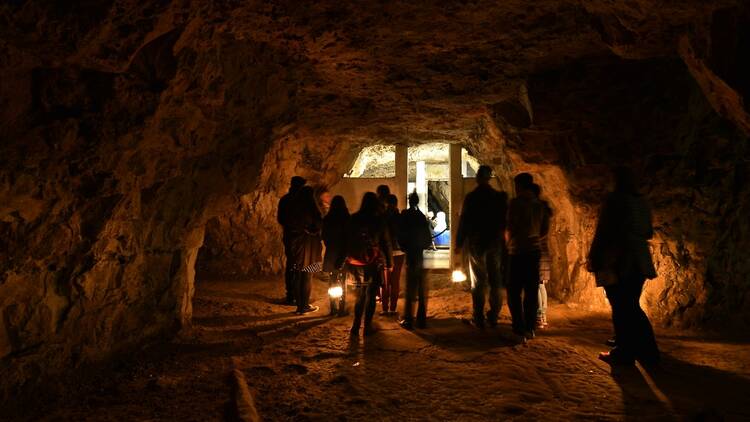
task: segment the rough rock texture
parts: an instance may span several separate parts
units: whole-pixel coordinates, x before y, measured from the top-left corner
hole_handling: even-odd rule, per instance
[[[376,143],[459,142],[506,177],[519,170],[535,171],[557,205],[554,239],[556,295],[570,303],[589,304],[601,298],[581,269],[599,198],[605,189],[604,166],[626,161],[649,175],[646,188],[654,204],[659,235],[654,244],[661,276],[646,292],[651,311],[669,322],[690,324],[728,322],[748,326],[748,222],[748,166],[747,111],[742,100],[748,96],[748,8],[738,1],[566,1],[366,2],[355,5],[331,1],[312,2],[93,1],[66,3],[28,0],[0,4],[0,374],[3,396],[20,392],[39,376],[107,357],[150,338],[171,333],[189,324],[196,258],[207,227],[210,234],[202,253],[207,270],[233,266],[239,272],[280,270],[281,257],[274,205],[294,173],[332,183],[349,168],[360,147]]]

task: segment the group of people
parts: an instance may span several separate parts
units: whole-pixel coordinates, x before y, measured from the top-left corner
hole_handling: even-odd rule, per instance
[[[319,310],[310,304],[311,274],[320,271],[328,272],[331,285],[339,294],[331,299],[331,313],[346,314],[346,277],[350,274],[357,292],[351,335],[358,335],[363,325],[365,336],[375,331],[372,321],[379,296],[383,315],[395,315],[400,290],[399,281],[402,268],[406,263],[407,281],[401,326],[407,329],[426,327],[428,288],[423,271],[423,250],[432,246],[431,224],[418,206],[419,198],[415,191],[408,196],[408,209],[399,211],[397,198],[386,184],[364,194],[358,211],[350,215],[344,198],[336,195],[329,204],[327,191],[310,188],[302,177],[294,176],[288,193],[279,201],[278,220],[283,228],[283,240],[286,253],[286,303],[297,306],[297,313],[302,314]],[[541,189],[528,172],[514,176],[515,196],[509,200],[507,192],[495,190],[490,184],[493,175],[490,167],[481,165],[476,174],[477,187],[465,197],[456,233],[455,251],[459,268],[468,271],[473,307],[472,324],[479,328],[497,325],[502,303],[500,289],[505,285],[514,334],[524,341],[535,338],[535,329],[546,326],[546,284],[550,279],[551,263],[547,241],[552,213],[550,205],[540,198]],[[595,274],[597,285],[604,287],[612,309],[615,336],[611,341],[613,349],[600,355],[601,359],[614,364],[632,364],[636,359],[650,363],[658,361],[659,355],[651,326],[638,302],[645,280],[656,276],[648,247],[652,232],[650,211],[646,202],[638,192],[632,172],[623,168],[615,170],[615,188],[605,201],[588,258],[588,269]],[[414,301],[419,303],[414,317]],[[326,254],[322,258],[322,243]]]
[[[331,296],[331,313],[346,314],[346,278],[348,273],[353,278],[356,291],[352,334],[357,336],[363,325],[365,335],[371,335],[375,330],[372,323],[378,296],[382,305],[382,315],[396,315],[400,289],[400,275],[405,262],[407,269],[406,297],[402,324],[405,328],[424,327],[426,323],[427,286],[424,280],[422,251],[431,245],[432,237],[428,220],[418,207],[420,197],[415,193],[409,194],[409,208],[399,212],[398,199],[386,184],[379,186],[376,192],[365,193],[358,211],[350,215],[344,197],[336,195],[328,204],[324,189],[320,189],[316,198],[316,190],[306,185],[305,178],[294,176],[287,194],[282,197],[279,203],[277,218],[283,230],[283,240],[287,262],[285,271],[286,303],[297,307],[296,312],[300,314],[317,311],[318,307],[310,305],[311,273],[322,271],[329,274],[331,289],[338,289],[336,297]],[[415,324],[413,306],[417,298],[419,302]],[[325,255],[322,256],[322,242],[325,246]]]

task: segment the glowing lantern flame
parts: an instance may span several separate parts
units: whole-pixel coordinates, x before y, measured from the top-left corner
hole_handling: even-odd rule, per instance
[[[336,299],[341,298],[343,294],[343,288],[340,286],[333,286],[335,287],[331,287],[328,289],[328,293],[331,298]]]
[[[458,283],[463,282],[467,280],[467,278],[464,272],[459,270],[455,270],[452,274],[452,280],[454,283]]]

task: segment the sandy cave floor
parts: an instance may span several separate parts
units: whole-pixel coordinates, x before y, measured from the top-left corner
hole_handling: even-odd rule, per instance
[[[315,280],[313,298],[322,311],[302,316],[292,314],[293,308],[276,303],[282,295],[282,282],[277,278],[231,281],[198,281],[194,305],[193,331],[168,344],[152,347],[136,355],[133,362],[89,389],[81,400],[72,400],[46,414],[43,420],[158,420],[203,421],[232,419],[230,372],[235,366],[244,372],[263,420],[689,420],[722,415],[729,420],[750,420],[750,351],[746,342],[709,340],[705,336],[674,330],[656,330],[665,361],[657,368],[611,368],[596,358],[611,330],[608,315],[581,312],[556,303],[549,310],[550,327],[526,344],[513,343],[505,304],[500,327],[479,331],[461,320],[469,316],[470,294],[453,285],[430,291],[428,329],[409,332],[399,328],[395,317],[375,316],[380,331],[372,337],[349,338],[351,317],[329,318],[325,282]]]

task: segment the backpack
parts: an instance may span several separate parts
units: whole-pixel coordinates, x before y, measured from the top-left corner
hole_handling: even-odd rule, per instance
[[[361,266],[371,265],[377,262],[381,255],[380,249],[376,239],[374,238],[370,227],[362,222],[357,222],[350,227],[347,245],[347,262],[352,265]]]

